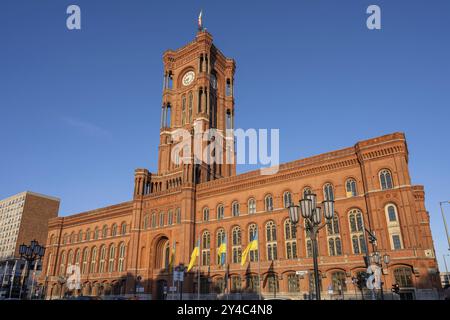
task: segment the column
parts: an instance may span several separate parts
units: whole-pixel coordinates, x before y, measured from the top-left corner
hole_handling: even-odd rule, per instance
[[[161,127],[162,129],[165,125],[165,105],[162,106],[161,117]]]
[[[208,112],[207,108],[206,99],[207,99],[206,88],[203,88],[202,93],[202,100],[201,98],[202,106],[202,111],[207,113]]]

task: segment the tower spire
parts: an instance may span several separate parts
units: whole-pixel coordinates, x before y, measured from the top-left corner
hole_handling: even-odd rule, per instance
[[[203,22],[202,18],[203,14],[201,9],[198,19],[198,29],[199,31],[203,31]]]

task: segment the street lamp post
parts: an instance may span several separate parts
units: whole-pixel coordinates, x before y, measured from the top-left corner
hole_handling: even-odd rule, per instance
[[[29,275],[29,271],[33,262],[36,263],[44,257],[46,248],[43,246],[39,245],[38,241],[34,240],[30,243],[29,247],[25,244],[20,245],[19,249],[19,253],[22,259],[26,261],[26,274],[25,274],[21,288],[27,283]]]
[[[316,300],[321,300],[320,290],[320,286],[318,264],[317,257],[318,259],[318,253],[317,238],[319,230],[326,226],[333,219],[334,211],[334,200],[326,200],[322,202],[322,207],[317,206],[317,195],[312,193],[310,194],[305,194],[303,199],[299,200],[299,205],[290,204],[289,208],[289,216],[292,224],[296,227],[298,224],[300,216],[299,212],[305,221],[305,229],[309,235],[312,243],[312,248],[314,271],[314,275],[316,296]],[[322,224],[322,209],[326,220],[326,222]]]
[[[446,219],[444,213],[443,206],[441,206],[445,203],[449,203],[450,205],[450,201],[444,201],[439,203],[440,205],[441,213],[444,225],[445,230],[448,243],[448,248],[450,251],[450,238],[448,232],[447,224]]]
[[[380,254],[378,251],[374,251],[371,256],[372,260],[375,264],[381,268],[381,271],[383,275],[384,280],[385,280],[385,276],[383,272],[383,261],[386,266],[386,268],[388,268],[390,261],[390,257],[387,253],[383,255],[383,257],[382,258]],[[384,300],[383,280],[382,282],[380,278],[381,301],[382,300]]]

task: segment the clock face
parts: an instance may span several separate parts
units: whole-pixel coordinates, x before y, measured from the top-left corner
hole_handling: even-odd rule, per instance
[[[195,78],[195,73],[193,71],[189,71],[183,76],[182,81],[183,85],[186,86],[190,85],[194,80]]]

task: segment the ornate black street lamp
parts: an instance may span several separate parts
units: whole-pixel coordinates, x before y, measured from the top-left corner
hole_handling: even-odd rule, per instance
[[[29,275],[29,271],[33,262],[37,263],[38,260],[42,260],[43,256],[44,258],[46,248],[43,246],[39,245],[38,241],[34,240],[30,242],[32,243],[28,246],[24,244],[20,245],[19,249],[19,253],[22,259],[26,261],[26,272],[25,276],[23,280],[22,288],[27,283]]]
[[[383,270],[383,261],[386,266],[386,268],[388,268],[390,261],[390,255],[386,253],[381,258],[381,254],[377,251],[374,251],[371,256],[372,260],[375,264],[381,268],[381,272],[383,276],[383,277],[385,281],[385,278]],[[383,281],[380,281],[381,299],[384,300],[384,298]]]
[[[322,207],[317,206],[317,195],[312,193],[310,194],[305,194],[303,199],[300,200],[299,205],[295,205],[291,204],[289,207],[289,216],[292,224],[296,227],[299,221],[300,215],[304,218],[305,224],[304,228],[310,237],[312,244],[312,252],[313,256],[316,299],[321,300],[320,291],[320,286],[318,264],[317,258],[318,258],[317,236],[320,229],[324,227],[332,221],[334,214],[334,200],[326,200],[322,202]],[[322,224],[322,210],[326,221]]]

